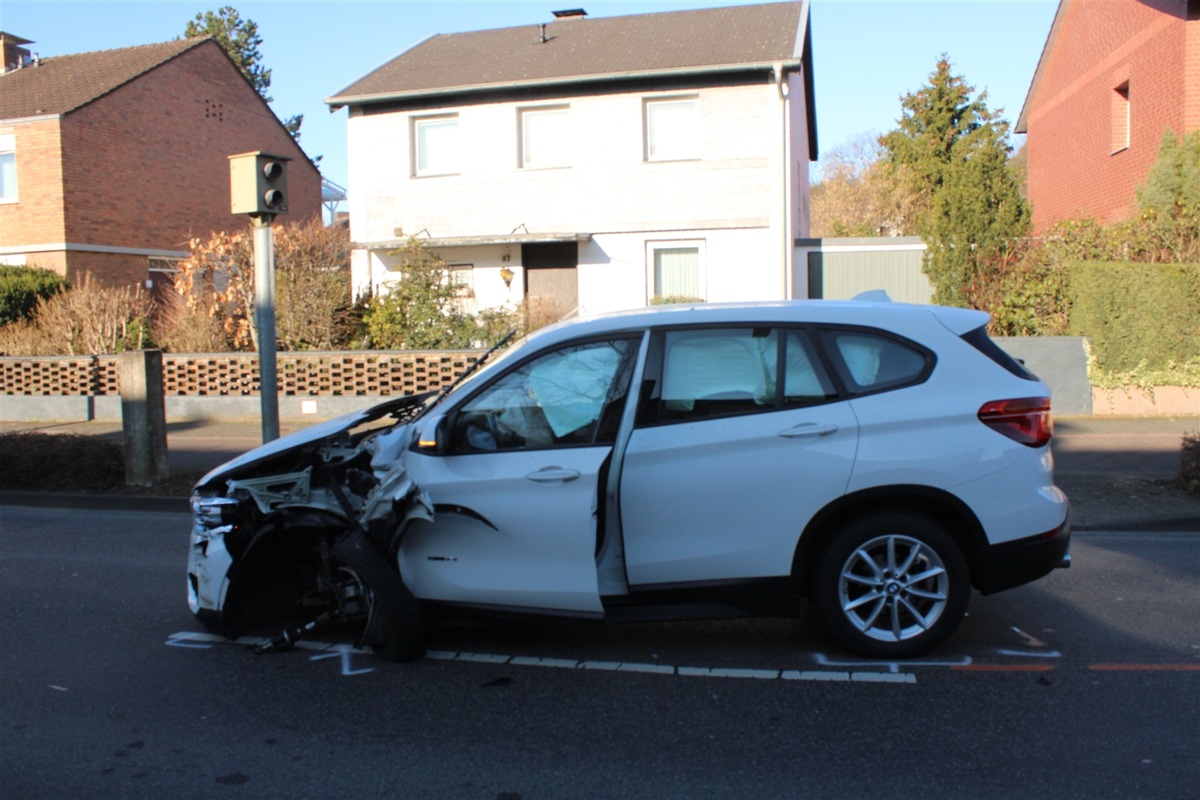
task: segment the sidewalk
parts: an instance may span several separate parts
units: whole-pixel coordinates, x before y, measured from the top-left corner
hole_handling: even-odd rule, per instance
[[[1167,486],[1178,474],[1182,434],[1200,431],[1200,415],[1192,417],[1065,417],[1056,420],[1054,447],[1057,483],[1072,500],[1076,529],[1176,530],[1200,533],[1200,501]],[[168,450],[172,474],[203,473],[262,443],[261,427],[257,418],[238,421],[184,422],[168,423]],[[0,423],[0,432],[37,431],[103,436],[120,440],[123,434],[119,422],[39,423],[8,423]],[[299,430],[317,421],[309,419],[282,419],[281,434]],[[138,507],[147,497],[121,497],[122,507]],[[55,495],[45,498],[47,504],[56,502]]]

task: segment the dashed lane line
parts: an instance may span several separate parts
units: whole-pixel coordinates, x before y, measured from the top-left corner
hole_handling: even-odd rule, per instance
[[[724,679],[800,681],[916,684],[916,674],[895,671],[895,664],[856,664],[854,666],[888,668],[887,672],[867,669],[855,670],[814,670],[705,667],[651,663],[567,659],[451,651],[429,651],[425,657],[432,660],[574,670],[584,670]],[[168,637],[166,644],[170,646],[198,649],[221,643],[257,647],[270,641],[260,637],[244,637],[234,640],[203,632],[179,632]],[[369,650],[353,648],[346,645],[302,640],[295,644],[295,649],[343,654],[371,654]],[[346,671],[342,674],[358,674]]]

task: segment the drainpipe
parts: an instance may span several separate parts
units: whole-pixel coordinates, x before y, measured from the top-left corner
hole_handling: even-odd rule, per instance
[[[782,200],[783,216],[783,239],[781,251],[781,260],[783,271],[783,299],[787,300],[792,298],[794,257],[793,200],[791,189],[791,166],[792,160],[790,106],[790,94],[784,80],[783,64],[777,63],[773,67],[774,76],[781,103],[781,122],[783,173],[783,196]]]

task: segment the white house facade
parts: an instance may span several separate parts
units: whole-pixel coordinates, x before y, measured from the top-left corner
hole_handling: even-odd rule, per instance
[[[334,107],[348,106],[349,205],[355,291],[382,292],[398,275],[399,251],[413,236],[442,258],[477,309],[528,302],[540,304],[557,316],[641,307],[667,297],[716,301],[781,299],[805,295],[804,265],[795,263],[795,239],[808,236],[808,164],[816,155],[807,1],[594,19],[572,12],[550,24],[431,37],[326,101]]]

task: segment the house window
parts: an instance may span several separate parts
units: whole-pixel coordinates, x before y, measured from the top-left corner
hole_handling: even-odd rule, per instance
[[[566,107],[527,109],[520,111],[520,133],[521,141],[520,166],[527,169],[565,167],[570,165],[569,137],[567,128],[568,111]]]
[[[9,203],[16,202],[18,198],[17,191],[16,156],[15,151],[15,134],[0,134],[0,202]]]
[[[700,144],[698,98],[692,97],[661,100],[647,100],[644,105],[645,161],[687,160],[700,158]]]
[[[457,174],[460,170],[460,151],[458,141],[458,119],[455,115],[447,117],[422,118],[413,120],[414,162],[413,175],[422,176]]]
[[[649,289],[652,302],[677,302],[691,300],[704,300],[706,291],[702,256],[703,248],[700,242],[659,242],[648,245]]]
[[[1112,100],[1112,152],[1116,153],[1126,149],[1130,146],[1130,105],[1129,82],[1127,81],[1114,88]]]

